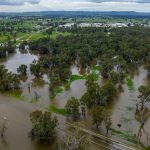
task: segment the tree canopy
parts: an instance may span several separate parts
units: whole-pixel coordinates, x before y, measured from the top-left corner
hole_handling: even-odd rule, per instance
[[[34,140],[38,140],[44,142],[44,143],[48,143],[53,142],[54,138],[55,140],[56,132],[56,128],[58,124],[57,118],[56,117],[52,117],[52,114],[49,112],[43,112],[38,110],[33,112],[30,115],[30,119],[31,121],[33,126],[30,134],[32,139]]]

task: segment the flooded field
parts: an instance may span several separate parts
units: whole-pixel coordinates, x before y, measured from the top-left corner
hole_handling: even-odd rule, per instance
[[[0,115],[8,117],[8,125],[9,127],[6,133],[6,138],[4,141],[0,141],[0,149],[5,150],[21,150],[19,149],[26,150],[52,150],[51,146],[45,147],[42,145],[38,145],[30,141],[27,134],[31,128],[30,120],[29,119],[29,115],[33,110],[41,108],[46,108],[52,104],[59,108],[63,108],[65,106],[66,102],[69,98],[73,96],[79,98],[86,92],[85,80],[78,80],[71,83],[70,90],[61,93],[57,95],[54,99],[50,99],[49,84],[48,78],[45,74],[42,79],[35,80],[33,75],[31,75],[30,70],[30,65],[34,60],[38,60],[39,56],[34,54],[30,54],[29,51],[22,53],[17,49],[15,54],[10,56],[0,64],[4,64],[7,69],[13,73],[17,73],[17,68],[21,65],[19,64],[24,64],[28,66],[27,77],[24,81],[21,82],[22,94],[22,101],[16,101],[15,98],[9,97],[0,93]],[[138,87],[141,85],[146,85],[150,83],[150,77],[147,71],[142,67],[140,67],[134,71],[131,71],[131,75],[133,80],[133,87],[131,90],[125,83],[122,87],[122,91],[118,93],[117,98],[107,107],[110,112],[113,125],[111,126],[117,130],[125,131],[132,134],[137,136],[140,124],[135,118],[135,113],[138,94]],[[146,145],[150,144],[150,117],[146,122],[144,128],[142,132],[141,139],[142,143]],[[72,74],[80,74],[78,69],[74,64],[71,68]],[[36,103],[34,103],[35,93],[36,92],[38,93],[39,99]],[[32,86],[29,92],[28,86],[29,82]],[[87,123],[89,118],[86,118],[85,123]],[[122,124],[119,129],[118,124]],[[147,106],[149,109],[150,107],[148,104]]]

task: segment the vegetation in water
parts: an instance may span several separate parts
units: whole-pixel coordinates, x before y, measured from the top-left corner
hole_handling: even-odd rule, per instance
[[[22,43],[18,46],[20,50],[25,50],[28,44],[31,52],[35,52],[39,54],[39,60],[30,64],[30,69],[31,73],[37,79],[41,78],[44,74],[47,74],[50,80],[49,86],[50,98],[54,98],[58,94],[62,93],[65,89],[68,90],[72,82],[79,80],[85,80],[86,82],[87,90],[80,99],[73,97],[68,100],[64,108],[60,108],[50,105],[48,108],[49,112],[34,111],[31,115],[31,120],[33,127],[30,135],[32,139],[39,140],[46,143],[52,142],[56,134],[55,130],[57,126],[57,119],[52,117],[50,112],[52,112],[69,117],[76,122],[81,116],[86,117],[86,115],[91,115],[94,124],[98,129],[102,123],[104,124],[107,131],[111,130],[113,134],[119,135],[129,141],[136,143],[136,137],[134,135],[111,128],[112,122],[113,121],[107,114],[105,107],[113,101],[117,92],[117,86],[124,84],[125,80],[129,90],[134,90],[134,82],[127,73],[129,65],[145,64],[147,70],[150,71],[149,51],[150,35],[150,28],[146,28],[138,25],[131,27],[130,25],[126,28],[111,28],[103,27],[99,28],[95,27],[77,27],[77,24],[76,24],[70,28],[61,27],[58,25],[63,25],[67,22],[73,22],[75,18],[70,19],[64,18],[43,18],[44,22],[40,19],[32,16],[29,19],[25,17],[20,19],[18,18],[13,18],[9,21],[4,19],[0,20],[0,44],[0,58],[6,57],[10,54],[15,52],[15,43]],[[20,88],[20,79],[18,75],[9,72],[2,64],[0,67],[0,92],[4,92],[9,91],[9,95],[19,99],[23,99],[21,95],[15,92]],[[138,88],[140,92],[136,106],[135,118],[140,122],[140,127],[138,137],[140,137],[140,133],[143,128],[148,115],[144,115],[148,112],[145,104],[149,102],[150,88],[149,86],[142,86]],[[100,19],[96,17],[92,18],[84,17],[82,18],[76,18],[76,23],[82,22],[92,22],[96,21],[101,22],[108,22],[108,20],[113,22],[112,18],[102,18]],[[77,67],[86,71],[86,73],[79,75],[72,74],[70,68],[73,63],[76,63]],[[86,143],[85,137],[77,135],[77,137],[72,135],[66,138],[67,144],[72,145],[74,144],[72,138],[78,139],[78,138],[83,137],[83,143]],[[27,74],[27,66],[22,64],[17,70],[20,76]],[[38,95],[36,92],[35,97],[31,101],[31,103],[37,103]],[[127,112],[131,112],[135,109],[131,107],[126,107]],[[125,123],[131,120],[128,116],[123,118]],[[99,85],[98,80],[100,78],[105,82],[101,85]],[[81,143],[77,149],[85,149]],[[93,62],[97,64],[93,67]],[[90,110],[90,114],[87,114],[88,110]],[[118,19],[119,21],[123,21],[122,19]]]
[[[137,143],[137,140],[136,135],[133,135],[130,133],[125,132],[117,130],[113,128],[110,128],[110,132],[111,130],[112,134],[115,134],[119,136],[120,136],[126,140],[134,143]]]
[[[15,46],[14,42],[12,42],[9,38],[8,41],[4,44],[0,44],[0,58],[3,58],[7,56],[7,54],[11,54],[15,52]]]
[[[20,80],[18,76],[17,75],[10,72],[9,73],[7,69],[4,69],[6,68],[2,65],[0,65],[0,79],[1,77],[0,84],[0,90],[1,92],[14,91],[18,89],[20,89],[19,85],[20,87]]]
[[[70,82],[71,82],[82,79],[86,79],[86,77],[81,75],[71,75],[70,78]]]
[[[70,117],[71,115],[71,118],[75,121],[80,118],[80,108],[79,110],[80,106],[79,100],[73,97],[72,98],[68,100],[65,106],[65,108],[67,112],[69,115]]]
[[[22,92],[20,90],[16,90],[14,91],[10,91],[5,93],[7,96],[16,98],[18,100],[25,100],[25,98],[26,97],[22,96]]]
[[[98,105],[103,106],[107,105],[108,102],[112,100],[116,93],[116,88],[114,84],[110,81],[106,82],[102,87],[100,87],[93,76],[89,76],[87,81],[86,82],[87,87],[87,91],[81,98],[81,102],[87,105],[88,108],[89,106],[89,108],[95,105]]]
[[[48,108],[49,111],[54,113],[59,114],[64,116],[68,116],[69,114],[66,109],[62,108],[57,108],[56,106],[50,105]]]
[[[20,68],[17,68],[17,72],[21,75],[26,75],[27,73],[27,66],[23,64],[18,67]]]
[[[37,110],[33,112],[30,115],[30,119],[32,123],[32,129],[30,133],[30,136],[32,140],[36,140],[41,141],[45,143],[49,143],[53,142],[56,136],[56,128],[58,124],[57,118],[56,117],[52,117],[51,113],[50,112],[46,112],[42,113],[44,112]]]
[[[104,119],[104,108],[100,106],[95,106],[91,108],[91,114],[94,126],[95,124],[96,126],[97,130],[102,123]]]
[[[134,90],[134,83],[131,78],[127,75],[126,76],[126,82],[129,90]]]
[[[55,87],[57,88],[53,88],[50,92],[50,97],[51,99],[55,98],[55,96],[63,92],[64,91],[64,87]]]

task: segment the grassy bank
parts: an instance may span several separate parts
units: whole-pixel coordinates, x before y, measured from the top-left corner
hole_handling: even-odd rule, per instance
[[[71,75],[70,78],[70,82],[72,82],[78,80],[82,80],[86,79],[86,75],[82,76],[83,75]]]
[[[117,130],[113,128],[112,128],[109,130],[113,133],[112,134],[122,137],[124,139],[133,143],[137,143],[136,135],[133,135],[130,133],[125,132]]]
[[[134,84],[133,80],[128,76],[130,75],[126,75],[125,80],[129,90],[134,90]]]
[[[24,95],[23,97],[21,91],[11,91],[4,94],[10,97],[13,97],[18,100],[24,100]]]
[[[67,109],[62,108],[58,108],[54,106],[50,105],[48,108],[49,111],[54,113],[59,114],[65,116],[69,115],[68,114],[66,110]]]

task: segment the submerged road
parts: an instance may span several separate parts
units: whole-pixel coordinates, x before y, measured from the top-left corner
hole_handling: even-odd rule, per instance
[[[73,124],[66,122],[65,125],[69,127],[74,128],[78,127],[79,130],[89,135],[91,135],[89,136],[93,138],[90,139],[90,143],[94,144],[95,145],[100,148],[102,148],[108,150],[142,150],[142,148],[133,146],[126,144],[120,142],[116,140],[114,140],[103,135],[95,133],[95,132],[88,130],[82,127],[77,126]],[[65,130],[60,127],[59,129],[64,131],[65,132],[67,131]]]

